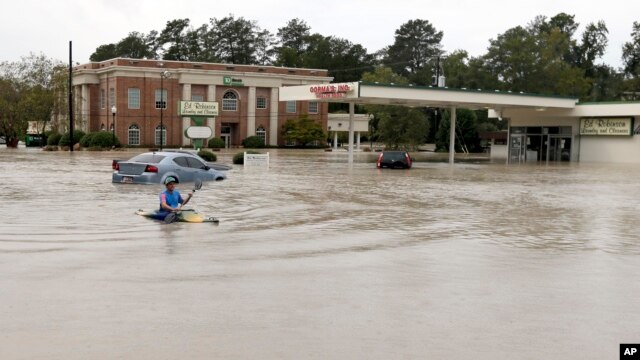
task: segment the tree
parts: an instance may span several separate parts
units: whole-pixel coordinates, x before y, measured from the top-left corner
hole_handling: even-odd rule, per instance
[[[130,32],[128,36],[121,40],[116,44],[107,44],[98,46],[93,54],[91,54],[89,60],[93,62],[98,62],[115,58],[121,57],[137,59],[154,59],[158,58],[158,52],[159,46],[157,37],[158,37],[157,31],[152,31],[147,35],[137,32]]]
[[[154,48],[155,39],[153,39],[154,35],[152,34],[148,37],[141,33],[137,32],[131,32],[129,35],[116,44],[115,49],[117,57],[121,57],[137,59],[155,59],[157,55]]]
[[[263,30],[256,33],[256,43],[255,47],[256,53],[256,58],[257,64],[264,65],[270,65],[273,61],[273,57],[275,53],[273,46],[275,42],[274,36],[267,30]]]
[[[286,26],[279,28],[276,37],[276,44],[279,44],[274,48],[275,56],[274,64],[278,66],[295,67],[302,67],[302,56],[306,51],[309,44],[310,28],[305,21],[295,18],[288,22]]]
[[[430,68],[432,59],[442,55],[441,42],[443,35],[442,31],[437,31],[430,22],[426,20],[417,19],[408,21],[395,31],[395,37],[394,44],[383,50],[384,55],[383,62],[385,65],[390,67],[397,73],[408,78],[410,81],[419,85],[427,85],[430,81],[432,71],[428,71],[428,76],[418,76],[425,68]],[[425,77],[428,77],[429,81],[425,83]]]
[[[302,146],[314,145],[316,142],[321,143],[326,139],[326,135],[321,126],[307,115],[301,115],[297,120],[288,119],[283,126],[282,132],[284,139],[288,142],[292,142]]]
[[[93,62],[98,62],[111,59],[118,57],[118,53],[116,49],[116,44],[105,44],[97,47],[94,53],[90,54],[89,60]]]
[[[477,116],[474,111],[467,109],[456,109],[455,147],[455,151],[464,152],[464,151],[473,152],[480,150],[480,144],[477,129]],[[450,142],[450,133],[451,115],[450,110],[446,109],[444,113],[444,117],[441,122],[436,137],[436,151],[448,151]]]
[[[631,41],[627,42],[623,45],[623,55],[622,55],[624,67],[623,69],[625,77],[627,78],[625,85],[627,92],[626,97],[635,100],[640,99],[640,26],[640,22],[634,22],[631,34]]]
[[[517,91],[534,92],[540,87],[537,84],[540,78],[540,53],[537,40],[531,33],[521,26],[507,30],[504,34],[500,34],[495,40],[491,39],[487,54],[484,57],[485,63],[493,73],[497,74],[502,85],[500,89]]]
[[[582,42],[577,47],[577,66],[584,70],[585,76],[593,79],[597,72],[595,61],[604,55],[608,42],[607,36],[608,30],[604,22],[600,21],[596,24],[592,23],[588,24],[582,36]]]
[[[61,64],[50,59],[43,55],[31,54],[17,62],[4,62],[0,64],[0,132],[6,137],[8,146],[17,146],[17,140],[26,133],[28,121],[41,121],[45,123],[50,120],[54,105],[54,89],[57,85],[54,73]]]
[[[175,19],[177,20],[168,21],[165,27],[159,35],[157,41],[159,46],[164,50],[162,56],[163,60],[171,60],[188,61],[190,52],[186,40],[186,34],[189,29],[190,19]]]
[[[389,111],[382,112],[377,115],[380,117],[379,126],[379,139],[385,143],[386,148],[395,149],[405,148],[409,150],[415,150],[420,144],[424,143],[428,134],[428,130],[429,124],[424,113],[418,109],[400,106],[387,106]]]
[[[215,49],[215,54],[222,62],[234,64],[258,64],[258,46],[264,52],[264,43],[268,38],[268,32],[266,33],[257,26],[255,21],[250,21],[241,17],[237,19],[232,14],[221,19],[214,18],[210,19],[211,27],[207,36],[216,44]],[[258,34],[263,37],[259,40]],[[265,55],[261,52],[261,56]]]
[[[18,143],[19,137],[25,133],[27,126],[26,120],[21,112],[22,86],[13,80],[0,78],[0,135],[4,135],[8,147],[17,147]]]
[[[361,80],[364,72],[373,67],[375,60],[373,55],[368,54],[365,48],[358,44],[354,44],[347,40],[335,37],[324,37],[318,34],[314,34],[310,39],[310,43],[307,50],[303,55],[302,64],[306,68],[329,69],[329,76],[334,76],[334,82],[342,82],[357,81]]]
[[[419,145],[425,142],[429,133],[429,122],[425,113],[422,109],[418,109],[401,106],[391,105],[365,105],[366,112],[374,116],[370,123],[372,131],[371,136],[378,141],[384,142],[387,147],[395,149],[402,148],[415,149]],[[406,85],[410,82],[405,78],[393,72],[391,68],[382,66],[377,66],[373,72],[363,74],[363,81],[371,83],[378,82],[384,84],[389,84]]]

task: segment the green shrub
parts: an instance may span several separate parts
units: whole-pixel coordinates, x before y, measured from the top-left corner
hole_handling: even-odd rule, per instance
[[[69,146],[70,144],[70,133],[68,132],[64,134],[63,134],[58,144],[60,146]],[[73,135],[73,144],[79,143],[81,139],[85,136],[84,132],[80,130],[74,130]]]
[[[114,138],[112,132],[103,131],[99,131],[94,133],[93,134],[88,146],[93,147],[110,148],[114,146],[119,147],[121,146],[117,137],[115,139],[115,145],[113,141]]]
[[[217,157],[213,152],[205,150],[201,150],[196,154],[205,160],[209,162],[213,162],[217,161]]]
[[[225,143],[223,139],[215,137],[208,141],[208,147],[211,148],[218,149],[223,148],[225,147]]]
[[[251,136],[246,138],[242,141],[242,145],[246,148],[262,148],[265,146],[264,141],[261,137],[255,136]]]
[[[91,146],[91,142],[96,133],[94,132],[95,133],[89,132],[91,133],[88,133],[84,136],[82,138],[79,142],[80,146],[86,148],[90,147]]]
[[[61,134],[57,133],[51,133],[48,137],[47,141],[47,145],[57,146],[59,143],[62,136]]]
[[[233,161],[232,159],[233,164],[243,165],[244,163],[244,152],[239,152],[241,153],[236,153],[233,157]],[[254,151],[246,151],[246,153],[251,154],[261,154],[260,152]]]

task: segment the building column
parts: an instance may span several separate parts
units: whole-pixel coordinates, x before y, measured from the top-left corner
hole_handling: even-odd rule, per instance
[[[182,117],[182,125],[181,130],[182,142],[182,146],[190,146],[190,139],[186,137],[185,133],[187,128],[191,126],[191,117]],[[191,101],[191,84],[183,84],[182,95],[182,101]]]
[[[360,131],[357,131],[356,134],[356,150],[360,150],[361,136]]]
[[[210,102],[215,102],[216,98],[216,85],[208,85],[207,92],[207,101]],[[216,137],[216,133],[215,118],[213,117],[211,118],[207,118],[206,125],[207,126],[211,128],[212,132],[212,138]],[[208,141],[210,139],[207,139],[207,143]]]
[[[248,90],[248,102],[247,107],[248,105],[247,114],[247,137],[256,135],[255,129],[256,130],[256,86],[251,86]]]
[[[270,107],[269,137],[269,145],[274,146],[278,146],[278,135],[279,131],[278,124],[278,112],[279,88],[275,87],[276,88],[271,88]]]
[[[333,148],[335,150],[337,150],[338,144],[338,132],[336,131],[334,131],[334,135]]]
[[[83,120],[84,129],[82,130],[86,133],[90,132],[90,103],[89,90],[88,85],[84,84],[81,87],[81,100],[80,98],[81,104],[81,116]]]

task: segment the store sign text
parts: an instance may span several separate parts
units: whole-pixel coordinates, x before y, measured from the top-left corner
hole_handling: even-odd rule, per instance
[[[315,94],[316,98],[345,98],[349,92],[353,91],[354,87],[349,84],[328,84],[326,85],[319,85],[310,87],[310,92]]]
[[[182,116],[194,116],[209,117],[218,116],[218,102],[207,102],[185,101],[180,101],[179,106],[179,114]]]
[[[632,135],[633,118],[583,118],[580,122],[580,135],[593,135],[624,136],[628,136]]]

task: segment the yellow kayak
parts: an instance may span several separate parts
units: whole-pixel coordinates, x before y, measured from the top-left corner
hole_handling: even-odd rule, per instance
[[[197,223],[218,223],[219,221],[217,218],[206,216],[200,213],[193,209],[185,209],[176,213],[175,219],[174,221],[182,222]],[[157,220],[164,221],[169,213],[167,212],[161,212],[157,210],[151,211],[147,211],[140,209],[135,212],[138,215]]]

